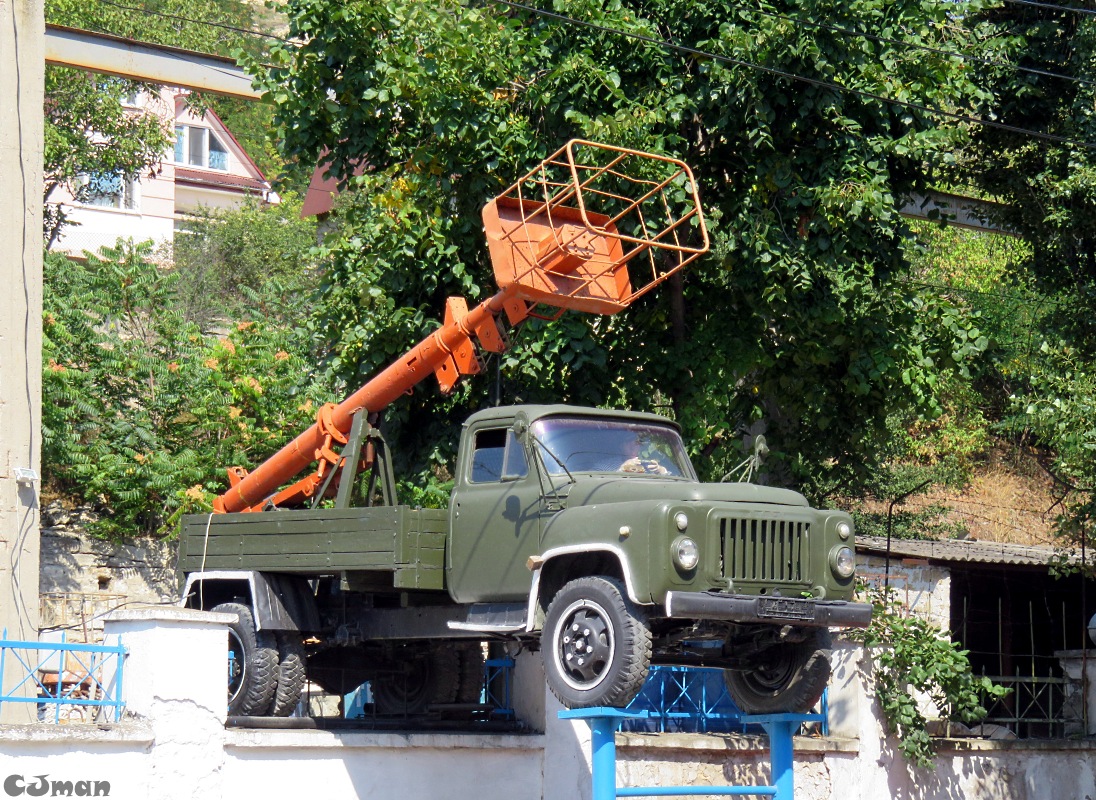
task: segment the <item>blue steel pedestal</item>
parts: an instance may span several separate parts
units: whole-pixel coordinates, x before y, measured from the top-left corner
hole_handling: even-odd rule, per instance
[[[630,712],[610,707],[597,707],[585,709],[561,710],[558,715],[560,719],[583,719],[590,725],[592,732],[592,800],[615,800],[620,797],[672,796],[702,795],[774,797],[778,800],[794,800],[793,748],[792,735],[803,722],[820,721],[823,716],[796,714],[746,715],[741,718],[742,723],[761,725],[768,734],[769,740],[772,785],[761,786],[618,787],[616,783],[616,763],[615,732],[622,721],[628,719],[646,719],[649,715],[645,712]]]

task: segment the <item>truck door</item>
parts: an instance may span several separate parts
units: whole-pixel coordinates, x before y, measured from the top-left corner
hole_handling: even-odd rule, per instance
[[[527,558],[539,552],[542,505],[539,483],[530,474],[527,454],[512,430],[499,422],[488,422],[468,431],[460,456],[450,510],[450,539],[447,557],[447,583],[451,594],[458,602],[521,601],[528,597],[532,575],[526,565]]]

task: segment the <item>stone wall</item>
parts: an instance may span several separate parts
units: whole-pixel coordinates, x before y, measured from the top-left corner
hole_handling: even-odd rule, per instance
[[[67,509],[57,501],[43,508],[40,553],[41,628],[45,631],[64,631],[69,640],[92,641],[101,635],[103,615],[113,608],[133,604],[173,604],[178,596],[174,567],[175,543],[151,538],[119,542],[95,538],[86,533],[87,525],[96,518],[87,508]]]

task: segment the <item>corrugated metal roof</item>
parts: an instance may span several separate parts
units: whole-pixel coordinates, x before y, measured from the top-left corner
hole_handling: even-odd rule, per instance
[[[892,539],[890,554],[896,558],[918,558],[938,561],[1037,566],[1046,566],[1055,554],[1053,547],[978,541],[949,540],[939,541]],[[887,551],[886,537],[856,536],[856,547],[858,552],[875,555],[885,555]]]

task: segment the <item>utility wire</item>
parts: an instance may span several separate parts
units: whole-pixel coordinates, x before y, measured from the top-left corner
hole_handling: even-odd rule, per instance
[[[891,38],[845,28],[827,23],[805,20],[757,9],[748,9],[748,13],[754,13],[763,16],[790,22],[794,24],[823,29],[841,34],[938,54],[992,66],[1004,67],[1018,71],[1090,85],[1096,85],[1096,80],[1077,77],[1042,69],[1023,66],[1007,62],[988,59],[973,55]]]
[[[1096,149],[1096,143],[1084,141],[1033,130],[889,97],[875,93],[762,65],[683,45],[582,20],[510,0],[488,0],[494,3],[529,12],[535,15],[648,43],[667,49],[758,71],[892,105],[898,106],[957,121],[1001,130],[1065,145]],[[289,44],[297,44],[291,40],[267,33],[225,24],[199,20],[152,10],[129,6],[109,0],[99,0],[107,5],[138,13],[146,13],[165,18],[229,30],[245,34],[267,38]],[[1081,10],[1024,0],[1002,0],[1008,2],[1069,10]],[[1070,76],[1025,68],[1038,74],[1069,79]],[[976,58],[948,51],[935,51],[963,58]],[[881,41],[892,41],[910,46],[914,45],[877,37]],[[1087,79],[1071,78],[1086,83],[1093,83]],[[803,22],[786,16],[789,21],[799,23]],[[849,31],[853,35],[873,36]],[[771,16],[778,15],[757,12]]]
[[[1077,13],[1083,15],[1096,16],[1096,10],[1066,6],[1055,4],[1040,2],[1033,0],[1002,0],[1002,2],[1018,5]]]
[[[956,121],[1001,130],[1051,142],[1088,149],[1096,149],[1096,143],[1079,140],[940,109],[909,101],[905,101],[827,81],[683,45],[582,20],[510,0],[488,0],[493,3],[528,12],[546,18],[652,44],[665,49],[759,71],[822,88],[843,92],[863,98],[943,117]]]
[[[147,14],[167,19],[218,28],[243,34],[266,38],[294,45],[293,41],[273,34],[223,23],[195,19],[183,16],[154,10],[149,8],[129,6],[110,0],[98,0],[98,2],[120,9],[141,14]]]
[[[963,295],[974,295],[1026,303],[1032,302],[1032,298],[1013,293],[993,292],[959,287],[910,279],[901,281],[902,284],[943,290]],[[1067,305],[1068,301],[1049,298],[1042,298],[1042,302],[1055,305]]]

